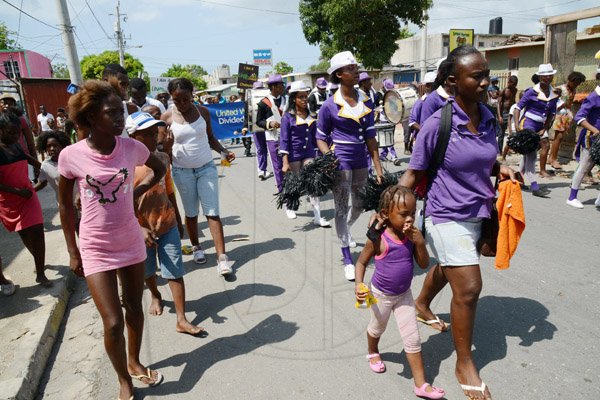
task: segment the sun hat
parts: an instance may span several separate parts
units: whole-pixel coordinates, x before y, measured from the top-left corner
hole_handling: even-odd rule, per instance
[[[390,90],[394,89],[394,84],[392,80],[388,79],[384,79],[383,82],[383,86],[386,90]]]
[[[547,64],[540,64],[536,73],[536,75],[541,76],[545,76],[552,75],[556,74],[557,70],[553,69],[552,65],[549,63]]]
[[[0,100],[9,99],[15,100],[16,102],[16,96],[10,93],[2,93],[4,94],[0,95]]]
[[[324,77],[320,77],[322,78],[318,78],[316,82],[316,87],[319,89],[323,89],[327,88],[328,82]]]
[[[264,83],[261,81],[255,81],[253,84],[252,89],[263,89],[264,87]]]
[[[339,69],[346,66],[351,65],[357,65],[356,60],[353,55],[350,51],[345,51],[338,53],[333,56],[330,61],[330,67],[327,71],[330,75]]]
[[[359,81],[359,83],[366,80],[372,79],[367,72],[361,72],[359,75],[358,83]]]
[[[283,80],[281,75],[279,74],[273,74],[275,75],[271,75],[268,79],[268,85],[283,83]]]
[[[442,63],[442,62],[446,60],[446,57],[442,58],[436,62],[435,66],[436,70],[437,71]]]
[[[289,94],[293,93],[306,91],[310,91],[310,87],[306,85],[305,81],[300,80],[292,82],[290,87]]]
[[[339,85],[332,82],[329,82],[328,85],[328,89],[331,90],[338,89],[339,87]]]
[[[128,116],[126,120],[125,127],[127,131],[130,135],[134,133],[139,130],[143,130],[155,125],[162,126],[166,126],[166,123],[163,121],[154,119],[149,113],[138,111]]]
[[[437,76],[437,72],[427,72],[424,76],[422,83],[425,84],[433,83],[435,80]]]

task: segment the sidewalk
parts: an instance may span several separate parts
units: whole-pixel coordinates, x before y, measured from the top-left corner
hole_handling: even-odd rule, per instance
[[[10,399],[27,400],[33,398],[61,323],[76,277],[68,271],[68,258],[58,215],[54,193],[49,187],[38,193],[44,214],[47,275],[54,284],[52,288],[46,289],[36,284],[32,256],[24,247],[17,233],[9,234],[4,228],[0,229],[1,254],[4,273],[11,278],[17,287],[15,294],[9,297],[0,296],[0,343],[2,343],[2,356],[0,360],[0,399]]]

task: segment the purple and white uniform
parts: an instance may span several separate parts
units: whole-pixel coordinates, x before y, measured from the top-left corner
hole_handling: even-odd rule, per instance
[[[305,159],[314,158],[316,143],[315,139],[317,128],[316,120],[309,115],[306,119],[300,117],[289,113],[285,113],[282,119],[281,126],[280,144],[279,151],[283,154],[288,154],[288,162],[301,161]]]
[[[420,121],[421,125],[425,123],[429,117],[433,115],[436,111],[442,108],[446,103],[450,95],[446,92],[442,86],[439,86],[436,90],[431,92],[425,99],[421,107],[420,114]]]
[[[335,177],[333,191],[335,210],[335,220],[336,232],[340,241],[346,264],[352,264],[349,248],[349,244],[352,240],[349,228],[361,214],[362,208],[357,193],[366,183],[368,175],[368,160],[366,140],[375,138],[376,134],[374,126],[374,106],[371,99],[358,91],[358,104],[353,108],[342,98],[341,91],[337,91],[334,95],[327,100],[320,109],[316,138],[326,142],[331,138],[334,148],[334,153],[339,161],[339,167]],[[351,199],[351,208],[348,204]]]

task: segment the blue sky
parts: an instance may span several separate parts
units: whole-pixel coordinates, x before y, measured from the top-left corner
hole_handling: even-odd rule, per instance
[[[127,38],[127,45],[134,46],[126,51],[140,59],[151,76],[159,75],[174,63],[201,65],[210,72],[218,65],[229,64],[235,74],[238,62],[251,62],[253,48],[271,48],[275,62],[284,61],[292,65],[296,71],[303,71],[319,60],[319,47],[309,45],[304,38],[298,16],[298,0],[122,0],[121,12],[127,15],[127,21],[121,24]],[[538,21],[542,17],[598,6],[598,0],[456,0],[435,0],[430,13],[429,33],[447,32],[451,28],[473,28],[476,32],[487,33],[490,18],[502,16],[504,20],[504,33],[540,33],[543,27]],[[64,52],[59,31],[54,28],[57,23],[57,8],[54,0],[5,0],[51,26],[45,25],[22,14],[0,0],[0,20],[5,22],[10,30],[18,33],[18,40],[22,47],[39,52],[58,62],[64,62]],[[115,13],[116,0],[75,0],[66,0],[75,30],[79,57],[115,48],[116,44],[105,33],[112,37],[115,17],[110,15]],[[599,18],[579,22],[578,30],[600,23]],[[268,72],[269,67],[261,67],[261,74]],[[411,26],[411,30],[418,32],[418,28]],[[382,34],[386,34],[382,25]]]

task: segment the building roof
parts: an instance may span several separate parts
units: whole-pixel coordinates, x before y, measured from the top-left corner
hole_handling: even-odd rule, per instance
[[[499,46],[484,48],[480,49],[480,51],[485,52],[490,52],[508,49],[513,48],[527,47],[536,46],[543,46],[545,43],[545,41],[534,41],[532,42],[525,42],[517,43],[509,45]],[[576,40],[578,41],[594,39],[600,39],[600,33],[597,33],[589,35],[585,33],[578,33]]]
[[[224,84],[212,87],[205,90],[202,92],[213,93],[222,92],[225,90],[237,85],[237,83],[232,83],[228,84]]]

